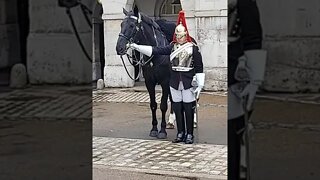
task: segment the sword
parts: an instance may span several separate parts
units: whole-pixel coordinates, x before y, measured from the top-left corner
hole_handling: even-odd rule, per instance
[[[247,108],[248,102],[248,95],[241,97],[242,102],[242,106],[244,113],[245,127],[237,132],[239,133],[239,134],[243,132],[245,148],[246,160],[245,158],[246,164],[246,171],[247,169],[246,175],[246,179],[248,180],[252,179],[250,177],[250,157],[249,159],[250,152],[249,139],[250,141],[249,130],[249,113]],[[239,87],[238,92],[240,92],[244,90],[246,86],[250,83],[250,76],[246,67],[245,60],[244,58],[240,57],[239,60],[239,64],[235,74],[236,79],[239,81]],[[240,164],[239,165],[241,171],[241,158],[240,160]]]

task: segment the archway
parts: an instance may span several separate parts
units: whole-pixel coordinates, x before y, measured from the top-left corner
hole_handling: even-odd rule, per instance
[[[158,19],[165,19],[169,21],[176,22],[178,15],[179,11],[182,10],[182,6],[180,0],[157,0],[156,3],[154,13],[155,18]]]

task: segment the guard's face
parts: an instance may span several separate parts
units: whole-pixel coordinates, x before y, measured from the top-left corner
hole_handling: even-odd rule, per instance
[[[176,34],[177,43],[181,44],[185,43],[187,39],[186,34],[182,35]]]

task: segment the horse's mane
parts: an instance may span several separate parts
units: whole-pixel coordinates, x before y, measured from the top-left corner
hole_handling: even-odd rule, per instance
[[[152,19],[148,16],[143,13],[140,12],[142,21],[143,21],[149,25],[154,27],[156,29],[161,31],[161,29],[159,25]]]
[[[162,31],[165,35],[168,41],[168,42],[172,42],[173,38],[173,36],[176,25],[175,23],[168,21],[165,19],[159,19],[157,20],[156,21],[156,22],[160,27]]]
[[[154,20],[147,15],[141,12],[140,11],[142,21],[149,25],[149,26],[153,26],[154,28],[158,30],[164,34],[169,43],[173,41],[173,35],[175,30],[176,24],[170,21],[168,21],[165,19],[160,19]],[[193,43],[197,44],[197,43],[193,37],[191,37]],[[133,11],[132,14],[130,15],[134,15]]]

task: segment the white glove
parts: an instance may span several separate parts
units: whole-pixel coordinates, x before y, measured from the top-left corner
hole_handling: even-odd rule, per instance
[[[195,89],[194,94],[196,95],[196,99],[198,99],[201,91],[202,91],[203,86],[199,86]]]
[[[135,43],[129,43],[128,45],[127,43],[127,48],[131,48],[131,49],[139,51],[141,53],[150,57],[152,54],[152,46],[142,45],[138,45]]]
[[[203,87],[204,87],[205,75],[204,73],[196,73],[195,75],[196,77],[197,87],[194,92],[196,96],[196,99],[198,99],[201,91],[202,91]]]
[[[264,50],[249,50],[244,52],[244,56],[239,58],[239,63],[235,74],[235,78],[240,81],[250,81],[250,83],[246,85],[246,86],[242,92],[240,93],[240,97],[244,97],[248,96],[247,103],[247,110],[251,110],[252,109],[252,105],[258,88],[261,84],[264,79],[264,75],[266,62],[266,51]]]
[[[127,46],[127,48],[132,48],[130,49],[136,50],[137,48],[137,44],[135,43],[128,43]]]
[[[247,103],[247,107],[246,107],[248,111],[251,110],[252,106],[256,93],[258,89],[258,85],[250,83],[249,83],[240,94],[241,98],[242,97],[248,96]]]
[[[196,76],[193,76],[193,78],[191,84],[193,87],[197,87],[198,85],[197,81]]]

